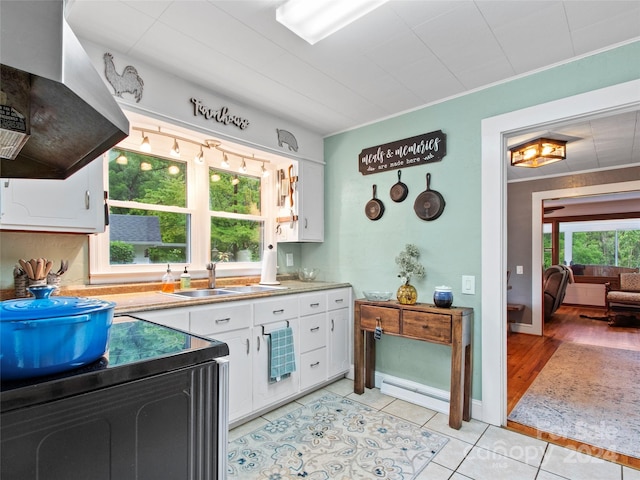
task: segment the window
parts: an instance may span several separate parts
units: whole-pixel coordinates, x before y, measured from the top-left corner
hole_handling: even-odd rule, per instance
[[[206,275],[205,265],[211,261],[218,262],[218,276],[259,275],[261,270],[261,257],[265,245],[275,241],[275,175],[265,175],[282,164],[290,164],[292,160],[267,154],[257,158],[260,153],[238,145],[225,144],[224,158],[229,161],[229,166],[222,166],[223,151],[214,146],[202,148],[200,142],[187,140],[197,134],[183,132],[180,141],[180,158],[174,158],[168,154],[173,138],[154,137],[152,131],[145,131],[142,136],[149,135],[153,152],[140,152],[140,137],[130,136],[104,155],[105,187],[108,191],[110,223],[106,233],[90,236],[90,283],[95,284],[119,281],[159,281],[168,263],[177,277],[185,266],[202,278]]]
[[[610,220],[579,222],[559,222],[560,261],[568,265],[637,268],[640,266],[640,219],[638,220]],[[544,265],[547,269],[551,264],[551,224],[545,224],[543,237],[544,245]],[[596,272],[603,269],[591,268]]]

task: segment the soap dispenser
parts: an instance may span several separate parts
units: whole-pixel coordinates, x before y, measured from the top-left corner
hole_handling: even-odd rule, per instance
[[[173,293],[175,290],[175,284],[173,276],[169,264],[167,266],[167,270],[165,274],[162,278],[162,282],[161,291],[165,293]]]
[[[180,289],[186,289],[190,288],[191,280],[191,276],[187,270],[187,266],[184,267],[184,271],[180,276]]]

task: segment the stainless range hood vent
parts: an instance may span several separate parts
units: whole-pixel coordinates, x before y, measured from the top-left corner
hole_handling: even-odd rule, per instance
[[[64,179],[100,156],[104,152],[128,136],[129,123],[65,20],[63,0],[1,0],[0,5],[0,151],[0,178],[37,178]]]

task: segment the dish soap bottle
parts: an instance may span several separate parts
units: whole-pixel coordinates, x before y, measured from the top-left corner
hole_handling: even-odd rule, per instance
[[[175,284],[173,276],[169,264],[167,266],[167,270],[165,274],[162,278],[162,282],[161,291],[165,293],[173,293],[175,290]]]
[[[187,270],[187,266],[185,266],[184,271],[180,276],[180,289],[186,289],[190,288],[191,278],[191,277]]]

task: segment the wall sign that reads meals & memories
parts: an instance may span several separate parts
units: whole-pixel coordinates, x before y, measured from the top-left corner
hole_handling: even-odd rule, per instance
[[[364,175],[441,161],[446,154],[446,134],[440,130],[381,145],[363,149],[359,155],[359,172]]]

